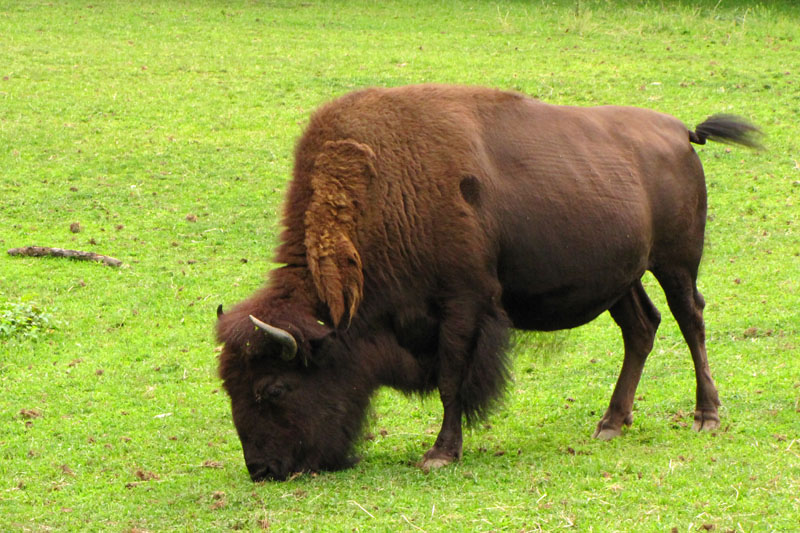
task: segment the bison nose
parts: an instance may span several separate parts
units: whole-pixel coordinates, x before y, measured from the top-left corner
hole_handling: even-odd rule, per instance
[[[271,465],[262,463],[247,462],[246,465],[252,481],[257,482],[267,480],[273,480],[282,481],[286,479],[287,473],[275,465]]]
[[[259,463],[252,463],[248,462],[246,465],[250,475],[252,481],[255,482],[261,481],[272,477],[270,471],[269,467],[265,464]]]

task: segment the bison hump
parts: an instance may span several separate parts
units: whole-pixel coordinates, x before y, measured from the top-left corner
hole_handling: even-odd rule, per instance
[[[308,265],[319,297],[327,306],[334,326],[338,327],[347,314],[347,322],[351,321],[363,297],[363,281],[362,261],[357,247],[356,230],[366,206],[367,190],[370,181],[375,174],[374,153],[367,145],[349,140],[327,141],[316,157],[310,181],[312,192],[311,200],[305,214],[305,246]]]

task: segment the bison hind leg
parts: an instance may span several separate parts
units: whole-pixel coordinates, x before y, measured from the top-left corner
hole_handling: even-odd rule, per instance
[[[696,285],[696,269],[685,269],[673,268],[654,270],[654,274],[664,290],[671,311],[677,322],[690,351],[694,363],[696,379],[696,407],[693,427],[695,431],[718,429],[720,421],[717,408],[720,404],[717,390],[710,373],[705,343],[705,328],[703,316],[704,300]]]
[[[632,422],[632,410],[634,397],[647,357],[652,349],[656,332],[660,322],[660,314],[644,290],[641,280],[637,280],[626,295],[621,298],[610,310],[611,315],[622,331],[624,346],[624,358],[621,371],[607,410],[598,424],[593,436],[601,440],[609,440],[621,434],[622,425],[630,426]]]

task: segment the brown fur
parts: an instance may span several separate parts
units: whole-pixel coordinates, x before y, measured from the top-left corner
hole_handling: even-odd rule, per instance
[[[272,272],[268,286],[218,318],[217,335],[224,344],[219,373],[231,398],[234,420],[252,478],[284,478],[292,471],[341,468],[352,464],[349,455],[372,391],[385,384],[411,393],[438,390],[444,409],[443,427],[422,466],[439,466],[461,457],[461,419],[479,419],[501,394],[508,375],[506,348],[509,327],[548,330],[577,327],[608,309],[622,331],[625,348],[623,367],[608,409],[594,435],[610,439],[631,421],[632,398],[661,317],[638,281],[650,269],[661,284],[690,349],[697,374],[696,428],[716,427],[718,398],[706,361],[702,313],[703,301],[694,284],[702,251],[706,201],[703,171],[689,140],[727,140],[744,144],[753,127],[734,117],[708,121],[692,132],[673,117],[647,110],[619,107],[583,108],[552,106],[512,93],[476,88],[427,85],[358,91],[331,102],[314,113],[296,148],[294,174],[286,201],[283,232],[275,260],[286,265]],[[298,340],[298,358],[288,362],[279,359],[280,348],[249,321],[248,314],[290,333]]]
[[[354,316],[362,298],[363,288],[363,278],[361,258],[356,246],[358,224],[366,207],[369,182],[375,173],[373,162],[374,155],[368,146],[348,140],[327,142],[317,157],[311,179],[312,198],[305,215],[305,245],[308,264],[319,298],[328,306],[333,325],[338,326],[345,311],[348,311],[348,322]]]

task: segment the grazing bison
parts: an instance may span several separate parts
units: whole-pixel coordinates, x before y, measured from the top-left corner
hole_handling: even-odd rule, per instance
[[[441,432],[422,460],[423,468],[443,466],[462,456],[462,416],[468,423],[483,416],[501,392],[508,377],[508,329],[553,330],[582,326],[608,309],[621,330],[625,349],[621,373],[609,405],[593,436],[609,440],[632,422],[632,401],[661,316],[643,289],[640,277],[649,269],[659,281],[691,352],[697,378],[696,430],[717,428],[719,399],[707,363],[702,312],[705,303],[695,284],[703,246],[707,196],[701,163],[689,142],[702,144],[708,139],[754,145],[755,127],[733,116],[713,116],[691,131],[674,117],[647,110],[622,107],[577,108],[549,105],[515,93],[479,88],[426,85],[358,91],[333,101],[314,113],[296,148],[294,173],[285,207],[281,241],[267,286],[226,313],[218,309],[217,337],[225,345],[218,363],[251,479],[284,479],[292,472],[341,469],[353,465],[352,446],[360,432],[371,394],[382,385],[408,392],[439,392],[444,411]]]

